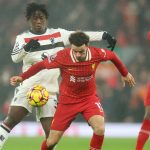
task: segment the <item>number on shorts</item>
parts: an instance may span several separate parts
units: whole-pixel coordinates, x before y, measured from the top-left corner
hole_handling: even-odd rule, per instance
[[[103,112],[103,109],[100,102],[95,102],[95,103],[100,110],[100,112]]]

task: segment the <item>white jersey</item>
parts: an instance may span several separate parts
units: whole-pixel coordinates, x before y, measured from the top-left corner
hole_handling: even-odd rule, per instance
[[[58,29],[48,28],[45,33],[40,35],[34,34],[28,30],[17,36],[15,44],[13,50],[11,54],[12,60],[17,63],[23,61],[23,66],[22,70],[23,72],[25,71],[34,64],[40,61],[49,55],[52,55],[63,49],[64,47],[65,46],[69,44],[69,35],[75,31],[70,31],[59,28]],[[30,87],[31,87],[35,84],[41,84],[46,87],[46,88],[50,93],[54,93],[58,92],[59,88],[58,84],[59,70],[60,69],[54,69],[48,70],[46,69],[41,71],[32,77],[24,81],[22,85],[22,89],[24,89],[22,94]],[[23,48],[25,44],[27,44],[30,40],[31,39],[38,39],[39,44],[40,42],[40,47],[34,52],[25,52],[24,48]],[[104,32],[84,32],[90,37],[90,41],[100,41]]]

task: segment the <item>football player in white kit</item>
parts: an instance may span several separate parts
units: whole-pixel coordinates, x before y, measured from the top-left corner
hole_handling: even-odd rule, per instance
[[[48,21],[48,13],[46,8],[44,4],[29,3],[26,8],[26,18],[29,25],[30,29],[20,34],[16,37],[16,41],[11,55],[13,62],[17,63],[23,61],[23,66],[22,71],[25,71],[34,64],[40,61],[49,55],[52,55],[61,50],[67,45],[69,44],[68,38],[70,34],[75,31],[70,31],[59,28],[55,29],[47,27]],[[0,127],[0,148],[1,150],[5,142],[8,138],[10,132],[17,124],[21,122],[24,117],[29,113],[32,113],[32,106],[27,103],[26,96],[27,91],[34,85],[37,84],[41,84],[46,87],[50,95],[49,100],[43,107],[36,107],[36,116],[41,123],[47,139],[50,129],[50,125],[56,109],[57,101],[57,96],[56,96],[59,91],[58,81],[59,75],[59,69],[53,69],[49,70],[45,69],[34,76],[26,80],[19,86],[15,89],[15,93],[10,106],[7,117],[5,118]],[[90,37],[90,41],[99,41],[103,39],[107,41],[109,45],[109,47],[113,49],[117,41],[108,33],[103,31],[101,32],[84,32]]]

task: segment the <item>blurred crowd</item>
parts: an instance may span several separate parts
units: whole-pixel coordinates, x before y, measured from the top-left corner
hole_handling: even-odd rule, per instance
[[[97,81],[98,94],[102,99],[102,103],[106,117],[106,121],[111,122],[139,122],[142,120],[144,113],[144,107],[143,103],[145,96],[147,83],[150,79],[150,44],[147,39],[147,33],[150,28],[150,0],[77,0],[35,0],[37,2],[46,4],[49,12],[49,27],[56,28],[61,27],[70,30],[88,30],[95,31],[106,30],[116,37],[117,43],[115,51],[127,66],[130,72],[132,73],[136,80],[136,84],[135,88],[122,88],[120,76],[112,64],[104,64],[100,65],[96,75]],[[21,64],[14,64],[11,60],[10,55],[15,41],[16,35],[27,29],[28,29],[24,14],[26,4],[32,0],[0,0],[0,19],[1,17],[0,34],[0,73],[0,120],[3,119],[7,112],[9,104],[13,95],[14,87],[9,86],[9,77],[20,72],[21,72]],[[96,46],[107,46],[106,43],[96,42]],[[80,116],[77,121],[81,119]],[[32,119],[32,117],[28,119]]]

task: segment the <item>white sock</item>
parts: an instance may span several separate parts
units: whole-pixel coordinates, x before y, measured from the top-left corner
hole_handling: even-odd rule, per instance
[[[5,142],[8,138],[10,131],[12,130],[8,128],[5,124],[1,124],[0,127],[0,150],[1,150]]]

